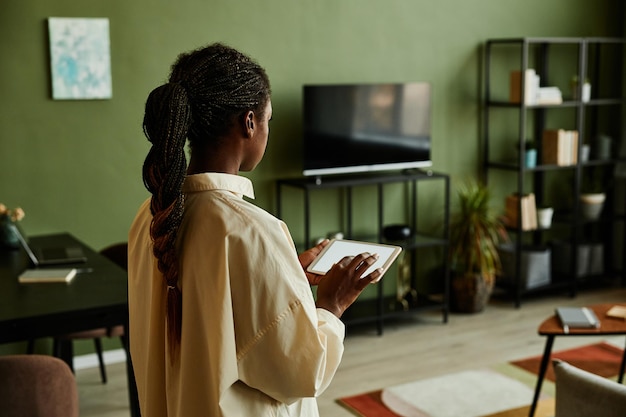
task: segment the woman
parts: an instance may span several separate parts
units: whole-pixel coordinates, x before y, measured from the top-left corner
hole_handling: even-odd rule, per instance
[[[298,256],[285,224],[242,198],[254,198],[251,182],[237,173],[254,169],[263,156],[267,143],[272,112],[269,80],[263,68],[242,53],[219,43],[180,56],[174,65],[168,82],[152,91],[146,103],[144,131],[152,145],[144,165],[144,183],[152,195],[140,208],[129,232],[129,302],[131,351],[142,413],[145,417],[242,416],[318,416],[315,399],[329,384],[339,364],[343,350],[344,327],[339,317],[369,283],[379,280],[380,269],[359,280],[359,275],[378,259],[376,255],[364,254],[342,260],[323,277],[305,273],[305,269],[327,243],[326,241]],[[191,151],[188,167],[183,149],[188,138]],[[317,301],[312,296],[310,285],[317,285]]]

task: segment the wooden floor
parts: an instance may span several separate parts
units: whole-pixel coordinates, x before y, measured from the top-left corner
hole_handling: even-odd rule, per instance
[[[355,417],[352,413],[335,403],[336,398],[360,393],[415,380],[494,364],[541,354],[546,340],[536,334],[537,327],[545,318],[552,314],[556,306],[580,306],[588,304],[626,301],[626,288],[616,287],[597,290],[586,290],[573,299],[565,294],[524,299],[521,308],[515,308],[510,300],[495,298],[482,313],[472,315],[452,314],[447,324],[443,324],[439,314],[431,313],[414,315],[400,322],[387,323],[382,336],[377,336],[374,328],[350,330],[345,342],[344,359],[331,385],[318,401],[321,417]],[[81,417],[128,417],[128,397],[126,389],[125,368],[123,364],[112,364],[107,366],[110,381],[107,385],[100,384],[98,369],[85,369],[77,372],[80,397]],[[603,340],[603,337],[560,337],[555,339],[554,351]]]

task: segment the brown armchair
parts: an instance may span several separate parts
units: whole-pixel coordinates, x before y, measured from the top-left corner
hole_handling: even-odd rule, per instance
[[[79,404],[77,387],[75,377],[67,364],[61,360],[52,356],[40,355],[12,355],[0,356],[0,414],[4,417],[79,417]]]

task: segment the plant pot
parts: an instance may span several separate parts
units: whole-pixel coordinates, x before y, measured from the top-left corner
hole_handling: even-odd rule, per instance
[[[451,310],[455,312],[464,313],[477,313],[483,311],[490,298],[493,291],[495,278],[493,276],[485,278],[481,274],[476,273],[467,275],[458,274],[454,274],[451,283]]]
[[[581,206],[581,212],[584,219],[589,220],[598,220],[601,214],[604,204],[606,197],[605,193],[592,193],[588,194],[581,194],[580,198]]]

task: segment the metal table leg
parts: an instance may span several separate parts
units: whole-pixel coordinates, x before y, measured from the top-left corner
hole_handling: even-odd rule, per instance
[[[537,381],[533,401],[529,413],[529,417],[534,417],[534,415],[541,390],[542,384],[548,366],[555,335],[548,335],[547,338],[542,359],[541,362]]]

